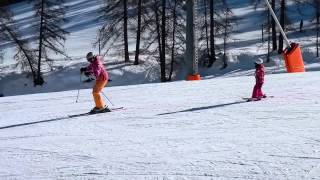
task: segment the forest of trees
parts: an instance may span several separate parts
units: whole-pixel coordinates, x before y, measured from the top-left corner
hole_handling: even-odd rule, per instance
[[[139,65],[141,56],[153,58],[158,60],[160,68],[160,78],[162,82],[171,81],[174,72],[179,66],[183,66],[185,62],[183,56],[186,49],[185,29],[186,23],[186,12],[185,1],[179,0],[104,0],[98,19],[104,23],[97,34],[98,38],[97,43],[102,55],[106,55],[111,50],[116,50],[122,55],[124,63],[131,63],[135,65]],[[67,10],[64,0],[32,0],[34,15],[37,20],[37,27],[32,40],[28,40],[24,39],[15,24],[12,13],[7,6],[1,7],[0,24],[0,29],[2,33],[0,36],[0,42],[9,42],[15,46],[17,50],[14,58],[20,66],[31,74],[34,81],[34,85],[43,85],[44,81],[42,74],[42,66],[51,66],[54,61],[50,52],[68,57],[64,50],[64,42],[68,37],[68,32],[61,27],[66,23],[65,14]],[[223,69],[228,67],[228,41],[237,22],[237,18],[229,7],[227,0],[195,0],[196,7],[195,16],[196,20],[195,23],[197,42],[197,52],[199,60],[199,66],[207,68],[218,66]],[[318,0],[270,0],[271,5],[277,14],[280,22],[284,29],[290,22],[287,13],[286,6],[288,2],[294,3],[298,6],[307,4],[311,7],[315,9],[315,28],[317,32],[317,38],[319,35],[319,23],[320,9]],[[263,25],[262,34],[267,31],[268,37],[268,52],[276,51],[281,54],[283,47],[283,39],[269,13],[262,13],[267,15]],[[135,39],[135,49],[130,51],[128,46],[131,39]],[[257,6],[264,3],[263,0],[252,0]],[[316,43],[317,49],[319,45],[318,39]],[[0,50],[0,58],[3,53]]]

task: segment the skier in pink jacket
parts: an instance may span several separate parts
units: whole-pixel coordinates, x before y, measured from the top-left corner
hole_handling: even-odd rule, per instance
[[[252,99],[259,100],[262,98],[266,98],[266,96],[262,91],[262,87],[264,83],[264,81],[265,71],[263,63],[263,59],[260,58],[255,61],[255,69],[256,67],[255,75],[256,83],[253,89],[252,98]]]
[[[93,113],[106,112],[110,111],[105,105],[100,95],[100,93],[106,85],[108,83],[109,77],[107,72],[103,64],[103,60],[101,56],[94,56],[92,52],[89,52],[86,57],[88,61],[90,64],[86,67],[81,68],[80,71],[82,73],[84,72],[87,76],[92,75],[94,75],[96,80],[92,92],[95,103],[95,107],[89,112]]]

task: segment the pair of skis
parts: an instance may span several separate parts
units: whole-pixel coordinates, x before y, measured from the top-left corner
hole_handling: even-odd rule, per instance
[[[103,111],[91,113],[91,112],[84,113],[80,114],[70,115],[67,117],[71,118],[85,116],[93,115],[98,114],[106,113],[120,110],[124,110],[126,108],[122,107],[117,107],[115,108],[109,108],[110,111]]]
[[[248,102],[255,101],[259,101],[263,99],[269,98],[273,98],[275,96],[266,96],[268,97],[256,98],[251,98],[243,97],[242,99],[247,101]]]

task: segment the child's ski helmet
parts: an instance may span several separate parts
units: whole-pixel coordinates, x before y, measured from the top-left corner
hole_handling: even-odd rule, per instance
[[[262,58],[258,58],[255,62],[257,64],[263,64],[263,62],[264,62]]]

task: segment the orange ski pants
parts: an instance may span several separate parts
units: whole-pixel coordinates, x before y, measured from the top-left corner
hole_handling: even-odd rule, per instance
[[[92,92],[95,103],[95,107],[99,108],[103,108],[104,107],[104,103],[102,97],[101,99],[100,93],[103,89],[107,83],[109,81],[105,80],[96,80],[95,84],[93,88],[93,91]]]

